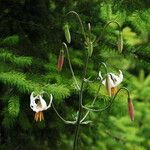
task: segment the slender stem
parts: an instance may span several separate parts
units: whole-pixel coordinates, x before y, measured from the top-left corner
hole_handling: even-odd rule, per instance
[[[77,122],[75,121],[68,121],[63,118],[58,112],[55,107],[53,103],[52,102],[52,106],[57,115],[64,123],[69,124],[75,124]]]
[[[118,26],[119,32],[121,32],[121,28],[120,24],[116,21],[111,21],[109,22],[105,25],[101,34],[96,41],[96,42],[100,42],[99,41],[103,35],[104,33],[104,32],[108,26],[112,23],[114,23]]]
[[[97,91],[96,95],[92,103],[92,107],[93,106],[97,98],[100,91],[101,85],[102,84],[100,84]]]
[[[120,24],[116,21],[111,21],[107,23],[104,28],[106,29],[106,27],[110,25],[111,23],[115,23],[118,27],[120,31],[121,29],[121,28]]]
[[[125,87],[123,87],[119,90],[125,90],[127,92],[128,96],[128,98],[130,98],[130,94],[129,90]]]
[[[77,15],[79,14],[74,11],[71,11],[67,13],[67,15],[72,14],[76,15],[76,16],[78,19],[80,23],[83,35],[86,41],[86,36],[83,24],[81,19],[79,15]]]
[[[97,91],[97,92],[93,101],[91,105],[92,106],[93,106],[97,98],[100,91],[101,84],[100,83]],[[90,110],[88,110],[84,117],[81,119],[80,123],[82,123],[86,118],[90,112]],[[83,105],[82,106],[83,108]]]
[[[106,64],[103,62],[101,62],[105,69],[106,75],[108,73]]]
[[[79,107],[78,111],[79,111],[77,120],[77,124],[75,134],[74,142],[73,146],[73,150],[76,150],[77,149],[78,141],[79,133],[80,123],[82,112],[82,106],[83,92],[84,82],[85,84],[84,79],[86,76],[87,69],[89,58],[89,54],[88,56],[85,64],[85,68],[83,77],[80,90],[79,97]]]
[[[73,150],[76,150],[77,148],[78,139],[79,133],[80,122],[82,111],[82,107],[81,102],[82,104],[83,90],[83,86],[84,82],[82,82],[81,87],[81,89],[79,95],[79,106],[78,111],[79,111],[77,119],[77,123],[76,128],[74,141],[73,148]]]
[[[83,106],[83,108],[89,111],[97,112],[101,112],[104,111],[111,106],[114,99],[113,99],[109,105],[108,105],[104,108],[98,109],[94,109]]]
[[[58,117],[65,123],[68,124],[75,124],[77,122],[75,121],[69,121],[64,119],[58,112],[53,103],[52,101],[51,104]],[[41,94],[45,94],[43,93],[47,94],[47,95],[49,98],[50,100],[51,98],[47,92],[43,91],[42,90]]]
[[[107,130],[104,132],[109,136],[113,138],[118,141],[126,142],[125,139],[122,138],[118,136],[112,134]]]
[[[91,105],[92,106],[93,106],[97,98],[100,91],[101,84],[100,83],[97,91],[97,92],[93,101]],[[90,112],[90,110],[88,110],[88,111],[85,115],[81,120],[80,122],[83,122],[86,118]],[[106,74],[108,73],[106,64],[103,62],[102,63],[103,67],[104,66]]]
[[[82,105],[83,108],[88,110],[89,111],[100,112],[104,111],[110,107],[111,107],[116,97],[121,90],[125,90],[127,92],[128,96],[128,98],[130,98],[130,94],[128,89],[124,87],[123,87],[119,89],[112,99],[109,105],[108,104],[105,108],[99,109],[93,109],[83,106]]]
[[[67,45],[63,42],[64,43],[62,43],[65,48],[67,53],[68,61],[70,69],[71,72],[76,85],[77,89],[80,90],[80,88],[76,79],[73,69],[71,64],[70,57]]]

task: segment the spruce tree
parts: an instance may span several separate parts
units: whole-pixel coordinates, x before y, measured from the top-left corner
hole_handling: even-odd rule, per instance
[[[99,41],[94,43],[93,53],[88,66],[87,77],[93,80],[97,77],[99,69],[104,73],[104,68],[100,65],[100,61],[106,63],[110,69],[116,72],[121,68],[125,77],[123,85],[128,87],[132,94],[135,110],[137,117],[132,125],[127,115],[127,107],[125,93],[121,93],[113,105],[108,111],[100,113],[90,113],[88,120],[92,120],[92,124],[81,125],[79,144],[80,149],[105,149],[127,149],[131,150],[135,149],[144,150],[148,149],[149,145],[149,137],[148,133],[149,129],[148,123],[150,83],[150,78],[149,74],[150,68],[150,52],[149,48],[150,26],[150,16],[149,1],[134,1],[127,0],[119,1],[106,1],[96,0],[92,1],[84,0],[80,1],[64,0],[60,1],[38,0],[22,0],[18,1],[12,0],[0,0],[0,7],[1,17],[0,26],[0,86],[1,122],[1,149],[59,149],[72,149],[75,126],[73,125],[64,124],[57,116],[54,110],[50,109],[44,112],[45,120],[37,123],[34,120],[34,113],[30,108],[30,94],[34,91],[38,93],[45,91],[53,94],[53,101],[57,110],[62,116],[68,120],[74,120],[77,114],[78,108],[78,93],[72,76],[70,71],[66,52],[63,69],[60,73],[57,68],[57,61],[62,46],[62,42],[66,42],[64,31],[64,25],[67,21],[70,28],[71,38],[71,42],[68,46],[72,65],[78,82],[81,83],[82,73],[86,59],[85,57],[86,51],[84,38],[78,22],[74,16],[65,16],[69,11],[74,10],[79,13],[84,25],[85,29],[89,29],[87,23],[91,23],[92,38],[94,39],[99,37]],[[86,84],[84,91],[84,105],[90,103],[94,96],[99,85],[99,81]],[[121,55],[117,49],[117,41],[119,34],[117,26],[113,23],[103,32],[104,26],[110,21],[116,21],[121,25],[121,29],[124,45]],[[102,87],[95,105],[99,107],[105,106],[109,102],[105,89]]]

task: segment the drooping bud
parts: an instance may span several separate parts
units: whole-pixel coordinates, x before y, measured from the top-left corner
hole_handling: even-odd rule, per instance
[[[89,22],[88,24],[88,30],[90,31],[91,30],[91,26]]]
[[[62,70],[64,62],[64,52],[65,51],[61,50],[58,58],[57,65],[57,70],[60,71]]]
[[[109,96],[111,96],[111,92],[110,79],[109,75],[107,75],[106,78],[106,89],[108,93]]]
[[[134,121],[134,107],[131,99],[129,97],[128,99],[128,109],[131,120],[132,121]]]
[[[90,41],[88,44],[88,51],[90,58],[92,56],[93,50],[93,43]]]
[[[122,53],[123,47],[123,39],[122,32],[120,30],[118,37],[118,41],[117,43],[118,45],[117,44],[118,48],[119,53]]]
[[[65,36],[68,43],[72,42],[71,41],[71,37],[69,29],[69,25],[67,24],[65,24],[64,27]]]

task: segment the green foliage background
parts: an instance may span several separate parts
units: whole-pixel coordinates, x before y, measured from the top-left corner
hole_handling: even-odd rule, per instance
[[[116,47],[118,31],[115,25],[111,24],[94,48],[93,55],[88,66],[88,77],[96,78],[98,74],[99,68],[103,73],[103,69],[99,64],[103,61],[108,65],[109,71],[117,73],[120,68],[123,72],[124,78],[122,85],[128,87],[131,92],[131,94],[135,108],[135,121],[131,122],[128,115],[126,93],[120,93],[113,105],[107,112],[99,113],[91,113],[87,120],[92,120],[92,124],[82,125],[80,132],[79,149],[86,150],[148,150],[150,147],[150,121],[149,117],[150,111],[150,50],[150,5],[148,0],[124,0],[120,1],[114,0],[92,0],[82,0],[78,1],[68,0],[1,0],[0,5],[0,97],[1,113],[0,111],[1,125],[1,149],[8,149],[12,150],[19,149],[56,150],[71,149],[73,142],[75,127],[74,125],[66,125],[57,117],[52,108],[44,112],[45,121],[37,123],[33,120],[34,112],[29,108],[30,99],[30,95],[32,91],[38,92],[43,90],[53,94],[56,106],[61,115],[68,119],[72,120],[76,114],[78,106],[78,94],[75,88],[66,58],[63,70],[60,74],[56,67],[58,57],[62,42],[66,42],[63,30],[63,26],[66,21],[65,14],[70,11],[73,10],[79,13],[87,31],[87,23],[91,23],[93,36],[97,37],[101,34],[106,23],[113,20],[119,22],[123,33],[124,43],[123,53],[119,54]],[[69,24],[72,39],[71,44],[68,45],[72,64],[78,80],[81,81],[81,76],[85,61],[85,56],[87,52],[84,46],[84,39],[78,22],[75,17],[71,15],[67,19]],[[99,85],[99,81],[85,85],[84,94],[84,103],[88,104],[93,98]],[[103,85],[95,107],[101,107],[108,102],[108,98]]]

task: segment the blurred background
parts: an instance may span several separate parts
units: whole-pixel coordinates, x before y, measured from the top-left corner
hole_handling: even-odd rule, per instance
[[[99,42],[95,43],[93,53],[88,66],[87,78],[91,76],[91,80],[97,78],[100,69],[104,74],[104,68],[99,64],[104,61],[108,67],[108,71],[117,74],[119,69],[123,71],[124,79],[120,86],[124,86],[128,88],[131,94],[135,110],[135,119],[132,123],[128,115],[127,98],[126,92],[120,92],[111,108],[102,113],[91,112],[86,120],[92,120],[92,124],[82,125],[80,129],[79,146],[78,150],[146,150],[150,149],[150,118],[148,117],[150,113],[150,58],[150,4],[149,0],[79,0],[81,1],[73,0],[0,0],[0,104],[1,108],[0,115],[1,122],[0,139],[1,144],[0,149],[5,150],[23,150],[27,149],[44,150],[68,150],[72,149],[75,130],[75,125],[64,124],[57,116],[53,109],[51,108],[44,112],[45,120],[40,122],[35,122],[34,117],[34,113],[30,108],[30,95],[32,91],[39,91],[43,90],[53,94],[54,98],[53,101],[59,113],[66,119],[71,120],[75,118],[78,108],[78,93],[74,85],[74,82],[70,72],[66,54],[62,72],[57,72],[57,59],[62,46],[62,42],[66,42],[63,27],[66,22],[69,24],[71,36],[71,42],[68,46],[73,68],[77,78],[80,84],[87,52],[83,35],[78,21],[75,16],[71,15],[66,17],[66,13],[72,10],[76,11],[80,16],[86,31],[90,22],[93,40],[101,35]],[[97,81],[90,83],[86,83],[84,88],[83,101],[84,104],[90,104],[94,97],[100,83]],[[117,45],[118,29],[116,25],[112,24],[106,29],[104,34],[102,34],[105,24],[111,21],[117,21],[120,25],[123,36],[124,46],[122,53],[118,53]],[[101,108],[107,104],[109,99],[104,86],[101,87],[97,102],[96,100],[95,106]]]

